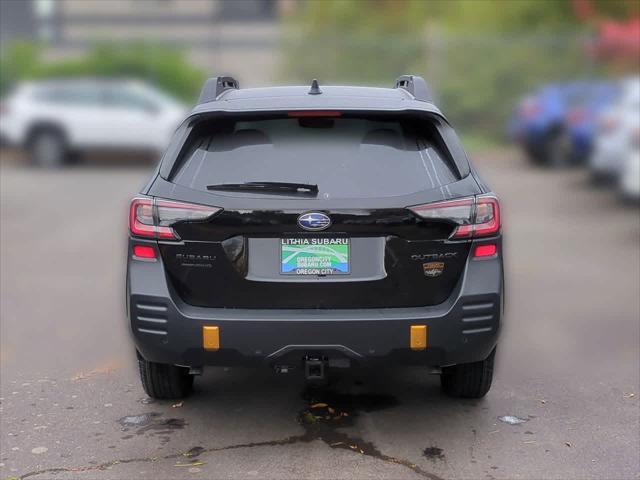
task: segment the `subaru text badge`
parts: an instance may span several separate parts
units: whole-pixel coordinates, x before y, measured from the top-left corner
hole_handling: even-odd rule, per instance
[[[300,227],[306,230],[313,231],[318,231],[323,230],[327,228],[331,225],[331,220],[329,216],[323,213],[317,212],[308,212],[310,213],[305,213],[299,216],[297,222]]]

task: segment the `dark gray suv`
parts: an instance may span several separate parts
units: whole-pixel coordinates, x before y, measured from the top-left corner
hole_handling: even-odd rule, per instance
[[[240,89],[233,77],[215,77],[206,82],[197,105],[176,132],[170,146],[148,184],[131,202],[127,282],[127,307],[145,391],[154,398],[176,398],[186,395],[205,366],[271,366],[281,373],[299,367],[309,381],[323,381],[332,369],[353,366],[422,365],[427,373],[440,373],[443,389],[452,396],[483,397],[490,388],[503,303],[503,271],[499,200],[470,164],[455,132],[432,101],[423,78],[407,75],[399,78],[394,88],[320,86],[315,79],[311,86]]]

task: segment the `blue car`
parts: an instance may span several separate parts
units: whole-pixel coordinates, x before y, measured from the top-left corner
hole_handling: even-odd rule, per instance
[[[568,111],[565,120],[565,126],[569,143],[568,160],[574,163],[584,163],[592,153],[596,132],[597,134],[597,120],[600,114],[608,107],[612,104],[619,94],[619,89],[616,84],[602,82],[604,83],[595,84],[590,87],[584,102],[575,106]]]
[[[520,102],[508,126],[509,134],[520,143],[530,159],[535,163],[556,166],[562,165],[585,158],[590,151],[595,130],[595,117],[615,97],[615,89],[611,84],[600,82],[577,81],[575,82],[547,84]]]

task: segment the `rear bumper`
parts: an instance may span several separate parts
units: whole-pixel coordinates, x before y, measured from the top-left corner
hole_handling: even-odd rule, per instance
[[[597,144],[590,158],[589,166],[593,174],[604,177],[616,178],[620,173],[624,165],[625,150],[619,146]]]
[[[201,308],[184,304],[172,291],[165,277],[162,261],[146,261],[132,260],[130,255],[127,274],[128,317],[136,348],[145,359],[156,362],[190,366],[250,366],[282,364],[295,365],[305,355],[311,354],[350,359],[352,364],[364,365],[380,363],[386,365],[396,364],[440,366],[477,361],[486,358],[497,343],[502,310],[503,273],[501,257],[468,261],[462,279],[448,300],[439,305],[430,307],[339,310],[297,309],[266,310]],[[428,330],[427,349],[414,351],[410,347],[410,329],[411,325],[426,325]],[[218,326],[220,334],[220,350],[208,351],[203,348],[202,326]]]
[[[11,117],[1,116],[0,119],[0,144],[4,147],[20,147],[24,142],[23,135],[20,131],[20,127],[13,121]]]
[[[569,128],[570,148],[571,146],[570,154],[572,160],[579,162],[586,160],[592,152],[594,140],[594,132],[590,125],[584,125],[582,126],[577,126]]]
[[[624,163],[620,183],[621,190],[624,196],[631,200],[637,201],[640,200],[640,151],[636,150],[630,153],[629,153]]]

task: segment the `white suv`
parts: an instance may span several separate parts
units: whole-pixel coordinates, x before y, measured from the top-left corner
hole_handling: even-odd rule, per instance
[[[596,180],[612,179],[618,181],[623,172],[626,159],[637,153],[638,131],[640,131],[640,77],[629,77],[621,83],[621,93],[618,99],[607,109],[602,113],[598,119],[599,126],[595,140],[595,147],[589,165],[592,176]]]
[[[9,144],[27,148],[35,165],[46,167],[56,167],[68,162],[72,153],[97,149],[110,149],[160,152],[166,147],[172,134],[185,115],[186,107],[148,84],[134,80],[63,79],[27,82],[20,85],[3,101],[0,110],[0,137]]]
[[[624,198],[630,201],[636,202],[640,202],[640,127],[633,132],[631,143],[631,147],[624,158],[621,174],[620,183],[621,192]]]

